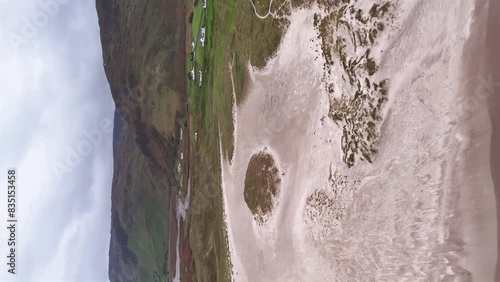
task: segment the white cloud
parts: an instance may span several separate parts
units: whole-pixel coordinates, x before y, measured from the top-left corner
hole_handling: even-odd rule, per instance
[[[107,277],[110,224],[112,165],[112,133],[103,131],[99,125],[104,121],[112,121],[114,107],[103,70],[97,17],[93,1],[59,1],[58,13],[50,14],[48,23],[37,26],[35,34],[20,46],[10,44],[8,34],[22,35],[26,18],[30,20],[44,12],[42,4],[57,0],[42,0],[38,1],[0,1],[0,97],[0,155],[0,184],[5,186],[0,195],[0,237],[5,236],[6,212],[6,173],[8,168],[16,168],[18,172],[18,196],[17,273],[15,277],[7,273],[7,246],[4,240],[0,240],[0,281],[106,281]],[[82,156],[80,162],[60,179],[54,170],[54,164],[60,163],[65,164],[68,148],[76,150],[88,142],[88,155]],[[90,143],[85,133],[98,130],[102,136],[99,142]]]

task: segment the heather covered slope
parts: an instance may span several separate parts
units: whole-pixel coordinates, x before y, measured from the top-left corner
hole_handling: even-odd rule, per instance
[[[176,179],[174,166],[179,148],[179,130],[184,118],[184,107],[186,92],[185,79],[185,14],[183,2],[169,0],[165,1],[154,0],[142,2],[131,1],[97,0],[96,4],[101,32],[104,66],[118,113],[124,120],[115,119],[115,128],[114,153],[114,171],[112,191],[112,220],[109,268],[109,277],[111,281],[164,281],[168,276],[167,262],[168,248],[169,201],[171,188],[179,185]]]
[[[121,140],[116,153],[112,195],[112,220],[109,274],[111,281],[156,281],[167,276],[166,259],[168,252],[168,201],[170,193],[166,179],[156,176],[150,167],[150,163],[140,151],[133,139],[132,131],[127,127]]]

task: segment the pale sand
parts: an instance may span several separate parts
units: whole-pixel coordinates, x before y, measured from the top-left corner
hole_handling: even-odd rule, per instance
[[[486,30],[489,1],[476,1],[475,20],[471,30],[471,34],[465,46],[463,54],[464,68],[461,81],[460,106],[465,109],[462,118],[457,121],[463,126],[465,134],[470,138],[463,156],[457,163],[457,174],[454,181],[455,185],[460,188],[461,193],[456,195],[457,219],[449,223],[456,225],[451,228],[453,237],[461,238],[464,242],[464,257],[463,268],[472,273],[471,281],[496,281],[495,274],[498,253],[497,242],[497,227],[496,204],[489,160],[491,133],[491,125],[488,115],[487,100],[482,97],[485,90],[482,86],[481,81],[489,76],[490,72],[485,65]]]
[[[340,141],[341,129],[326,118],[323,123],[320,119],[328,113],[329,102],[321,81],[323,60],[314,60],[318,48],[313,23],[313,11],[295,11],[290,18],[291,23],[275,58],[270,60],[265,70],[252,72],[248,98],[235,112],[235,153],[232,162],[223,160],[223,190],[227,226],[235,281],[493,281],[497,253],[495,200],[488,161],[490,130],[485,101],[480,101],[474,109],[464,106],[464,98],[473,86],[461,82],[481,72],[482,66],[477,50],[482,50],[480,28],[483,11],[475,8],[474,2],[461,0],[423,1],[404,1],[395,19],[395,27],[377,47],[382,52],[378,58],[382,63],[379,78],[390,77],[391,85],[377,158],[373,164],[359,163],[350,171],[341,161]],[[247,165],[251,155],[266,147],[271,152],[284,176],[276,210],[265,226],[257,226],[243,199],[243,184]],[[317,189],[327,188],[330,166],[352,180],[361,180],[359,190],[337,204],[346,208],[344,217],[339,223],[328,217],[314,222],[304,216],[305,199]]]
[[[496,210],[497,220],[497,243],[496,251],[498,255],[498,249],[500,245],[500,236],[498,236],[500,229],[500,146],[499,148],[500,140],[500,57],[499,53],[500,49],[500,1],[490,1],[488,13],[486,52],[487,72],[492,73],[492,81],[497,83],[493,90],[491,97],[488,101],[490,105],[490,115],[493,129],[491,143],[491,152],[490,156],[491,172],[495,186]],[[500,265],[497,258],[496,265],[496,270],[495,281],[500,281]],[[489,248],[494,249],[494,243]]]

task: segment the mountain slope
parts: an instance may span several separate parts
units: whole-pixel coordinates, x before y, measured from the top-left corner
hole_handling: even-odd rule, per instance
[[[185,77],[185,15],[183,2],[169,0],[165,1],[153,0],[143,2],[108,0],[97,0],[96,4],[101,32],[104,66],[116,107],[117,115],[121,118],[115,118],[114,163],[114,171],[112,191],[112,219],[109,268],[110,281],[163,281],[167,275],[169,207],[170,189],[179,185],[175,177],[174,163],[179,149],[179,130],[184,121],[184,106],[186,94]]]

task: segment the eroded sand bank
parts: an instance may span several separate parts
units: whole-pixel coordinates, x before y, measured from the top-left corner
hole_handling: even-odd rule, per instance
[[[470,66],[475,57],[464,59],[467,49],[480,50],[470,39],[484,14],[487,2],[472,1],[421,1],[399,1],[393,25],[375,49],[381,66],[377,76],[390,78],[389,101],[385,109],[377,155],[372,164],[360,162],[350,169],[342,162],[341,141],[342,129],[328,117],[330,102],[322,81],[323,61],[313,24],[313,15],[318,9],[294,11],[290,18],[290,25],[277,54],[262,71],[252,71],[247,99],[235,112],[235,150],[232,162],[223,161],[223,187],[226,217],[235,281],[471,281],[493,281],[496,259],[496,215],[492,181],[488,163],[490,124],[485,109],[485,102],[479,103],[473,111],[464,102],[463,97],[470,87],[462,81],[480,72],[480,67]],[[246,169],[250,157],[265,147],[272,154],[283,175],[277,207],[265,225],[257,225],[244,201],[243,186]],[[335,194],[330,208],[307,207],[307,199],[317,190],[328,190]]]

